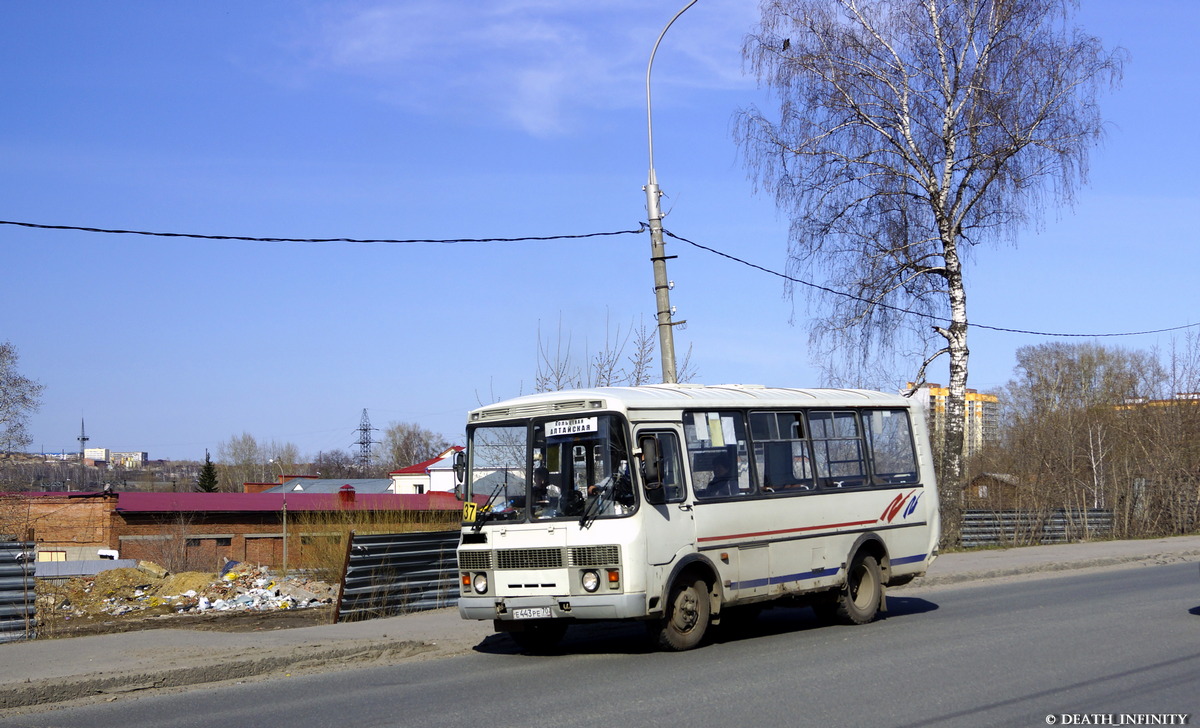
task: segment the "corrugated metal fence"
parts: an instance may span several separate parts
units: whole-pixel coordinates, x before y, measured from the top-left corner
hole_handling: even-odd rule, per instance
[[[28,542],[0,540],[0,643],[34,638],[36,625],[34,544]]]
[[[421,532],[380,535],[353,535],[349,547],[349,553],[338,606],[338,621],[353,621],[451,606],[457,604],[458,588],[456,551],[459,539],[459,531],[443,532]]]
[[[964,511],[961,538],[962,545],[966,547],[1004,545],[1021,545],[1066,543],[1085,539],[1106,537],[1111,533],[1113,518],[1112,511],[1097,509],[1082,510],[1061,510],[1044,512],[971,510]]]
[[[354,621],[456,605],[459,591],[456,553],[459,531],[373,535],[352,535],[337,612],[339,621]],[[963,515],[962,546],[1015,545],[1063,543],[1089,538],[1104,538],[1112,531],[1112,511],[1091,509],[1042,512],[969,510]]]

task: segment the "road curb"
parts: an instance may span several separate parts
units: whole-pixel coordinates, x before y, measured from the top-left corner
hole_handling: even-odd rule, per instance
[[[218,660],[206,665],[196,665],[150,671],[143,670],[103,676],[89,675],[45,679],[12,685],[0,686],[0,710],[51,704],[80,699],[154,689],[182,687],[249,678],[291,670],[297,671],[336,662],[352,662],[358,664],[380,660],[407,658],[438,649],[434,643],[408,640],[398,640],[366,646],[305,645],[260,651],[255,654]]]
[[[1144,565],[1145,566],[1175,563],[1200,556],[1200,549],[1187,551],[1125,555],[1059,562],[1045,562],[1012,567],[963,572],[943,575],[927,575],[916,579],[904,588],[915,588],[959,584],[1016,576],[1111,567]]]

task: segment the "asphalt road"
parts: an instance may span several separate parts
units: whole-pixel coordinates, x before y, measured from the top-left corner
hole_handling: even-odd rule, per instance
[[[775,609],[720,635],[713,644],[681,654],[651,652],[637,625],[579,630],[567,636],[562,654],[539,658],[518,654],[505,636],[489,636],[469,655],[135,697],[2,719],[0,726],[182,727],[405,726],[637,726],[655,723],[703,726],[1045,726],[1050,715],[1057,724],[1081,724],[1080,715],[1200,714],[1200,581],[1195,564],[1175,564],[1034,579],[1007,579],[960,587],[934,587],[896,592],[886,620],[860,627],[820,627],[806,609]]]

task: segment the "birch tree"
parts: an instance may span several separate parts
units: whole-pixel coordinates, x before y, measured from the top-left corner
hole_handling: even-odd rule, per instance
[[[969,358],[966,265],[973,246],[1014,239],[1021,227],[1037,222],[1046,204],[1070,203],[1087,176],[1088,155],[1103,131],[1096,98],[1104,88],[1119,83],[1125,56],[1072,25],[1072,0],[762,0],[762,24],[744,41],[743,54],[749,71],[779,100],[777,110],[750,108],[738,113],[735,133],[751,178],[790,218],[789,270],[798,276],[818,279],[846,296],[823,296],[821,313],[811,329],[814,339],[833,349],[855,353],[860,364],[899,354],[912,359],[911,381],[921,385],[928,367],[943,355],[948,360],[949,382],[942,476],[949,488],[960,488],[963,472],[964,410]]]
[[[220,489],[227,492],[242,492],[245,482],[262,482],[266,477],[266,458],[263,451],[255,437],[249,433],[231,436],[227,441],[219,443],[217,451],[220,481]]]
[[[31,441],[27,428],[28,417],[40,406],[40,397],[44,389],[43,385],[20,374],[17,367],[19,357],[16,348],[9,342],[2,342],[0,346],[0,453],[19,450],[29,445]]]

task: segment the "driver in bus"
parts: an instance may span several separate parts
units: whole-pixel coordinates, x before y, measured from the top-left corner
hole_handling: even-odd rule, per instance
[[[587,492],[589,500],[601,502],[605,507],[605,513],[612,513],[614,504],[619,505],[621,509],[634,507],[636,501],[633,491],[632,482],[627,461],[621,460],[615,474],[604,478],[600,483],[588,487]],[[617,514],[623,511],[617,508]]]

